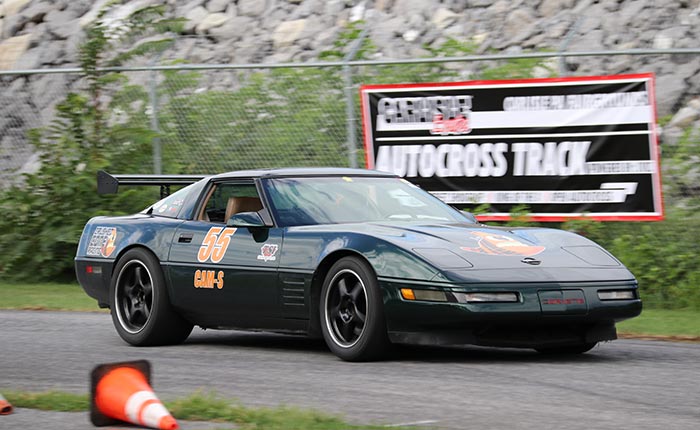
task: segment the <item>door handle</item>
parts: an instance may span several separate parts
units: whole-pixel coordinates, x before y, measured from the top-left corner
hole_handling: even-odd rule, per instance
[[[179,236],[178,241],[180,243],[191,243],[193,236],[193,234],[191,233],[184,233]]]

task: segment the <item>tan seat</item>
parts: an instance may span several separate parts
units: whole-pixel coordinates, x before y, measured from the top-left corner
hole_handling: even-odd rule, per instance
[[[225,215],[225,221],[229,220],[232,216],[238,213],[245,212],[256,212],[262,209],[262,205],[260,199],[256,197],[230,197],[227,204]]]

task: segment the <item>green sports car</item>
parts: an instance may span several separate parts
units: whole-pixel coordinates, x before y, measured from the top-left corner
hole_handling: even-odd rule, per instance
[[[242,171],[204,177],[192,176],[120,175],[98,174],[98,191],[115,193],[119,185],[158,185],[167,193],[171,185],[190,184],[140,212],[129,216],[92,218],[84,228],[75,260],[79,282],[100,307],[109,307],[116,330],[127,343],[140,346],[182,343],[196,324],[202,328],[260,330],[322,336],[332,352],[350,362],[384,357],[392,343],[455,345],[463,344],[531,348],[542,352],[577,353],[588,351],[598,342],[616,339],[616,322],[639,315],[642,308],[635,277],[614,257],[590,240],[570,232],[541,228],[490,227],[477,222],[473,215],[456,210],[408,182],[393,175],[368,170],[323,168]]]

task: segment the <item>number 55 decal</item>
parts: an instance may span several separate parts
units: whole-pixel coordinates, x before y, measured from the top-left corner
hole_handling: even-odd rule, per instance
[[[231,237],[235,232],[237,228],[226,227],[228,228],[216,227],[212,227],[205,236],[200,247],[197,257],[199,262],[203,263],[210,259],[212,263],[219,263],[223,258],[230,243]]]

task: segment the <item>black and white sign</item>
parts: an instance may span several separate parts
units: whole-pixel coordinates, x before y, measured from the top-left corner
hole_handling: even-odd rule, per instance
[[[655,125],[654,78],[652,74],[498,81],[387,85],[364,85],[361,90],[367,168],[395,173],[431,192],[442,200],[459,208],[470,208],[487,203],[494,212],[478,217],[482,221],[508,219],[510,210],[515,206],[528,205],[535,220],[558,221],[584,216],[599,220],[659,220],[663,218],[658,152]]]

